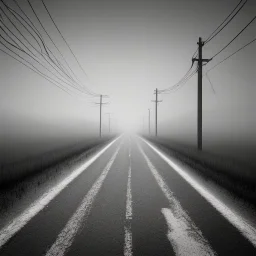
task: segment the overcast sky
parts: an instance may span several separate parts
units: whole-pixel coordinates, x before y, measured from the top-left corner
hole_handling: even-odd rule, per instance
[[[104,113],[109,112],[113,113],[113,126],[125,129],[142,130],[144,117],[146,122],[148,108],[151,108],[152,118],[152,127],[154,117],[153,92],[155,88],[163,89],[176,83],[185,73],[191,65],[191,58],[197,47],[198,37],[207,38],[229,13],[239,1],[235,0],[125,0],[114,1],[110,0],[44,0],[59,28],[68,42],[88,75],[89,80],[84,76],[51,22],[40,0],[33,0],[32,3],[47,30],[63,53],[78,76],[94,92],[110,95],[109,105],[104,106]],[[70,96],[0,51],[1,101],[1,133],[12,135],[28,131],[35,134],[62,128],[64,132],[82,130],[96,132],[99,115],[99,108],[91,102],[98,102],[99,98],[92,98],[77,94]],[[203,125],[205,141],[227,140],[251,140],[256,137],[256,108],[255,104],[256,86],[255,58],[256,54],[256,44],[252,44],[210,72],[209,76],[214,87],[214,93],[207,79],[203,78]],[[193,143],[196,137],[196,109],[197,79],[195,75],[184,87],[172,94],[159,96],[163,101],[159,106],[159,134],[166,134],[178,141],[189,141]],[[209,58],[233,38],[256,14],[256,0],[248,0],[248,2],[239,14],[219,35],[203,48],[203,58]],[[204,68],[205,71],[220,60],[251,40],[256,37],[256,22],[254,22],[238,39]],[[25,11],[41,29],[25,0],[19,0]],[[104,125],[107,125],[107,115],[104,115]],[[6,1],[12,5],[12,0]]]

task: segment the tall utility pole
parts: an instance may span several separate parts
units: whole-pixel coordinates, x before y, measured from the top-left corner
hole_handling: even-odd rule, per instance
[[[150,109],[148,109],[148,132],[150,136]]]
[[[111,117],[111,113],[106,113],[108,116],[108,125],[109,135],[111,130],[110,127]]]
[[[102,105],[107,104],[109,104],[107,102],[105,103],[102,102],[102,98],[104,97],[108,97],[105,95],[100,95],[100,102],[98,103],[94,103],[100,105],[100,117],[99,132],[99,137],[103,136],[102,135]]]
[[[155,136],[157,136],[157,118],[158,116],[157,117],[158,111],[158,103],[161,102],[162,102],[162,100],[160,101],[158,100],[158,96],[159,92],[157,88],[154,90],[154,93],[156,96],[155,100],[152,102],[155,102]]]
[[[204,42],[203,42],[201,37],[199,37],[198,46],[198,58],[193,58],[192,62],[193,61],[197,61],[198,63],[198,106],[197,125],[197,146],[198,150],[202,150],[202,67],[204,62],[208,62],[212,59],[203,59],[202,56],[202,47],[204,46]]]

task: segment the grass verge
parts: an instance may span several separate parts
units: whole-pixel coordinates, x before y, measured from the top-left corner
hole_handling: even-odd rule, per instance
[[[251,202],[255,204],[256,202],[256,174],[254,168],[248,164],[237,161],[233,159],[228,159],[217,155],[202,151],[199,151],[193,148],[189,148],[175,145],[169,140],[165,138],[148,136],[144,136],[144,138],[151,142],[166,153],[180,160],[197,171],[202,175],[207,178],[212,180],[223,187],[232,192],[238,196]]]

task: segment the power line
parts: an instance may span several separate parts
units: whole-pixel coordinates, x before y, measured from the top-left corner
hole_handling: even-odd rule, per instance
[[[193,76],[197,73],[198,69],[195,69],[187,78],[180,83],[179,84],[175,84],[169,91],[165,92],[161,92],[161,94],[169,94],[173,92],[175,92],[179,89],[183,87]]]
[[[209,77],[207,72],[206,71],[205,75],[211,86],[211,88],[214,94],[216,94],[215,89],[214,91],[214,87]]]
[[[0,27],[5,33],[16,45],[16,46],[6,39],[1,35],[0,36],[4,41],[16,49],[24,53],[34,60],[35,61],[58,79],[65,83],[74,88],[79,89],[79,88],[74,85],[70,84],[70,82],[68,82],[68,83],[60,78],[55,74],[47,67],[42,63],[40,62],[40,58],[39,60],[35,58],[36,56],[34,55],[35,57],[32,56],[33,53],[29,50],[30,53],[29,53],[18,45],[16,41],[10,37],[11,36],[7,34],[5,30],[0,26]],[[19,40],[19,42],[23,44],[24,45],[18,38],[14,35],[15,38]],[[0,43],[6,47],[6,45],[2,42],[0,42]],[[59,74],[60,75],[61,75],[56,69],[55,69]],[[9,31],[13,34],[10,30]],[[28,49],[26,46],[25,47]]]
[[[46,34],[49,38],[61,56],[73,74],[75,75],[74,72],[73,72],[65,58],[57,46],[54,42],[53,40],[43,25],[37,14],[30,1],[31,0],[27,0],[28,4],[29,2],[30,8],[31,8],[39,23],[45,32]],[[91,92],[85,87],[82,88],[86,91],[87,91],[87,93],[93,96],[95,96],[95,94]]]
[[[54,42],[53,40],[43,25],[37,14],[30,1],[31,0],[27,0],[28,4],[29,2],[30,7],[32,10],[39,23],[52,43],[55,47],[68,67],[69,67],[70,70],[73,74],[74,76],[74,74],[65,58],[57,46]]]
[[[0,35],[1,38],[7,43],[13,47],[29,56],[31,58],[53,75],[58,79],[62,81],[64,83],[78,90],[80,89],[75,86],[67,82],[60,78],[55,74],[47,67],[39,61],[36,59],[30,54],[23,49],[16,46],[11,43],[2,36]],[[0,41],[0,45],[1,44],[10,50],[4,43]],[[11,52],[15,53],[14,51]],[[81,89],[80,91],[82,92]]]
[[[182,78],[175,84],[165,89],[159,90],[159,93],[163,93],[173,89],[174,87],[178,85],[189,76],[190,70],[191,72],[193,65],[193,61],[191,66]]]
[[[219,54],[231,44],[244,30],[256,19],[256,16],[254,16],[252,20],[237,34],[230,42],[226,45],[218,52],[210,59],[212,59],[218,55]]]
[[[198,47],[192,56],[192,59],[197,57],[198,53]]]
[[[28,41],[27,39],[21,32],[17,27],[8,16],[2,8],[1,6],[0,9],[3,13],[5,16],[13,26],[18,32],[25,40],[25,41],[31,45]],[[20,43],[35,57],[37,56],[22,42],[21,41],[17,36],[15,36],[13,32],[2,22],[2,23],[6,28]]]
[[[42,52],[39,52],[28,40],[17,27],[13,23],[7,15],[3,10],[1,7],[0,8],[5,15],[8,19],[14,26],[15,28],[19,33],[25,40],[39,55],[43,57],[43,58],[56,72],[62,76],[58,70],[46,59]],[[25,47],[33,56],[39,60],[41,59],[33,53],[16,35],[2,22],[2,23],[9,32]],[[62,70],[56,63],[52,61],[54,65],[60,69],[67,77],[71,79],[71,77]],[[33,34],[28,30],[26,26],[20,22],[29,33],[33,36]],[[14,41],[6,32],[2,27],[1,28],[9,38],[13,41]],[[20,46],[18,47],[21,49],[22,49]],[[15,41],[16,45],[18,44]]]
[[[242,5],[236,12],[235,11],[241,3],[244,1],[242,0],[240,0],[240,1],[227,17],[225,19],[210,35],[207,39],[206,39],[204,44],[207,44],[209,42],[221,32],[235,17],[241,10],[247,2],[248,0],[245,1]],[[235,13],[228,21],[228,18],[235,12]],[[227,20],[227,23],[221,28],[221,27]],[[220,30],[217,29],[219,29],[220,27]]]
[[[170,90],[174,90],[172,89],[178,86],[178,85],[184,81],[186,81],[186,80],[189,76],[189,74],[193,67],[194,63],[194,58],[196,58],[198,54],[198,47],[192,56],[192,63],[190,67],[181,79],[175,84],[165,89],[159,90],[158,91],[159,93],[163,93],[166,94],[164,93],[169,91]]]
[[[59,65],[57,65],[55,61],[51,58],[46,48],[49,49],[45,44],[41,35],[42,34],[38,35],[37,33],[26,21],[26,20],[21,17],[18,13],[13,10],[7,5],[5,4],[3,0],[1,0],[5,6],[8,10],[19,22],[29,33],[37,42],[40,48],[41,52],[38,51],[24,36],[17,27],[15,27],[16,29],[29,44],[34,50],[44,58],[44,60],[62,76],[59,72],[45,57],[41,47],[39,43],[35,37],[34,36],[22,22],[17,18],[17,14],[24,22],[25,20],[26,24],[30,26],[37,35],[43,45],[47,55],[53,64],[66,76],[76,84],[80,87],[84,87],[80,85],[67,73],[66,74],[67,70],[60,62],[52,52],[53,51],[49,50]],[[27,49],[35,56],[27,47],[25,48]],[[5,12],[3,13],[6,15],[7,15]],[[8,20],[11,20],[8,18],[7,16]],[[64,67],[65,69],[65,70],[63,69]],[[14,13],[11,12],[13,11]],[[23,43],[22,44],[25,46]]]
[[[72,96],[74,96],[69,92],[72,92],[72,90],[54,79],[46,74],[42,72],[37,68],[29,61],[24,58],[17,53],[15,52],[5,45],[3,46],[15,55],[19,57],[20,59],[17,58],[12,55],[4,50],[0,48],[0,51],[4,52],[7,55],[14,59],[28,68],[53,84],[65,92]],[[77,90],[79,89],[75,88],[73,88]],[[79,91],[80,93],[82,92],[80,91]]]
[[[36,30],[39,35],[41,35],[41,37],[42,37],[41,33],[39,31],[31,20],[26,13],[25,13],[16,0],[13,0],[13,1],[18,7],[22,13],[27,19],[30,23],[32,27]]]
[[[206,40],[204,44],[209,42],[211,40],[222,30],[226,27],[244,6],[247,2],[248,0],[245,1],[235,13],[235,11],[243,1],[244,0],[241,0],[232,11],[226,18],[211,34]],[[159,90],[159,92],[168,94],[169,91],[176,91],[176,89],[181,87],[181,85],[183,85],[194,76],[197,71],[198,70],[196,70],[190,74],[189,74],[193,66],[193,62],[192,61],[192,65],[190,68],[185,74],[179,82],[172,86],[168,88],[163,90]],[[229,44],[224,47],[223,48],[218,54],[221,52],[239,36],[239,34],[241,34],[250,24],[255,19],[253,19]],[[195,55],[196,56],[198,49],[197,49],[193,55],[192,58],[193,60]],[[218,30],[227,20],[229,21],[218,31]],[[228,20],[228,19],[232,14],[234,15]],[[216,55],[212,57],[212,58],[218,55],[216,53]],[[216,32],[217,30],[217,33],[214,32]]]
[[[0,48],[0,51],[4,52],[7,55],[19,62],[34,72],[41,76],[45,79],[59,88],[70,95],[71,95],[67,90],[63,88],[63,85],[59,86],[58,84],[57,86],[57,82],[59,84],[57,81],[53,82],[49,79],[55,80],[49,77],[45,74],[44,74],[40,71],[32,64],[28,61],[26,60],[18,54],[16,52],[15,54],[23,60],[28,63],[32,66],[34,67],[32,68],[22,61],[13,56],[7,52]],[[14,52],[7,47],[7,49],[14,53]]]
[[[19,16],[22,20],[23,18],[24,23],[25,21],[29,27],[33,29],[29,23],[20,15],[14,10],[7,5],[6,6],[5,2],[2,0],[1,1],[5,6],[12,14],[23,26],[30,34],[35,40],[40,48],[40,49],[42,53],[42,49],[41,46],[39,42],[35,37],[29,30],[20,20],[17,16]]]
[[[219,62],[207,71],[207,73],[209,72],[225,61],[237,53],[245,48],[251,44],[256,41],[256,38],[255,38],[249,42],[237,50],[233,53],[228,56],[221,61]]]
[[[51,73],[58,79],[72,87],[78,90],[79,90],[77,86],[73,84],[72,86],[73,82],[80,86],[79,84],[75,82],[72,77],[71,77],[59,66],[53,61],[49,55],[49,54],[46,49],[47,48],[49,49],[45,44],[41,35],[39,31],[38,33],[35,31],[38,31],[34,25],[33,26],[33,27],[22,17],[16,12],[9,7],[3,0],[1,0],[1,1],[9,12],[10,12],[29,33],[35,40],[40,48],[41,52],[40,52],[33,46],[12,21],[8,16],[4,10],[0,7],[2,12],[5,16],[18,32],[25,40],[40,56],[44,58],[44,59],[58,74],[62,76],[58,70],[44,57],[42,50],[39,43],[32,33],[29,30],[21,21],[17,16],[17,15],[33,30],[40,40],[47,54],[51,61],[56,67],[60,68],[61,72],[65,75],[70,79],[71,79],[72,84],[66,82],[57,76],[52,72],[43,64],[42,64],[40,59],[20,40],[2,21],[2,23],[9,32],[30,52],[30,54],[19,45],[17,43],[13,38],[8,35],[6,31],[5,32],[1,26],[1,28],[5,33],[16,45],[16,46],[10,43],[10,41],[4,39],[6,43],[7,43],[26,54],[33,59],[39,64],[45,68]],[[24,13],[22,9],[18,6],[28,19],[30,18]],[[55,56],[54,56],[59,65],[61,65],[61,64]],[[80,92],[84,93],[84,92],[80,90]],[[91,93],[87,92],[87,93],[91,95]],[[83,86],[81,88],[85,89]],[[54,55],[52,52],[51,53]],[[32,54],[33,56],[30,55]]]
[[[62,38],[65,43],[69,49],[76,61],[80,68],[83,72],[88,79],[88,75],[87,74],[80,63],[78,59],[74,53],[70,46],[66,40],[58,27],[49,11],[44,1],[45,0],[41,0],[48,14],[54,25],[58,31]],[[98,94],[94,94],[97,95],[98,97]]]
[[[9,10],[10,9],[22,18],[31,29],[33,30],[40,40],[41,41],[46,53],[51,60],[52,60],[49,53],[50,52],[55,59],[61,66],[67,70],[57,59],[55,55],[52,52],[46,45],[44,41],[43,37],[39,31],[31,20],[26,14],[23,10],[19,5],[16,0],[13,0],[14,2],[18,7],[22,13],[27,19],[30,22],[27,22],[25,18],[21,17],[21,15],[20,15],[9,7],[8,5]]]
[[[69,74],[65,73],[68,72],[68,71],[65,66],[60,63],[56,57],[49,49],[46,45],[42,38],[26,20],[14,10],[4,3],[5,2],[1,0],[9,11],[19,22],[28,32],[34,39],[37,43],[40,49],[40,54],[37,49],[35,49],[40,55],[41,54],[44,59],[50,64],[48,60],[47,60],[45,56],[47,56],[53,64],[57,67],[67,76],[75,82],[73,78]],[[38,40],[33,33],[26,27],[29,26],[37,36],[40,39]],[[52,54],[55,60],[55,61],[49,56],[48,50],[50,51]],[[42,47],[43,46],[45,50],[46,53],[44,53]],[[24,21],[27,25],[27,26],[23,24]],[[40,44],[40,40],[42,44],[42,46]],[[46,48],[48,48],[47,50]]]
[[[197,70],[195,72],[195,70],[191,73],[190,73],[193,67],[193,62],[192,65],[183,77],[182,79],[172,86],[166,89],[160,90],[159,89],[159,93],[169,94],[168,93],[168,92],[173,91],[173,90],[178,88],[181,84],[182,86],[185,81],[186,84],[186,81],[190,79],[194,74]]]

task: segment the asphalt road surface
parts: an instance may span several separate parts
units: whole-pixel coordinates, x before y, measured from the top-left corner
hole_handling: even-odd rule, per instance
[[[241,215],[212,190],[184,167],[162,153],[154,146],[138,137],[122,136],[108,145],[78,168],[72,171],[69,176],[50,190],[4,227],[0,232],[0,255],[8,256],[65,255],[69,256],[90,255],[123,255],[127,256],[136,255],[140,256],[173,255],[256,255],[256,230],[254,226],[245,216]]]

